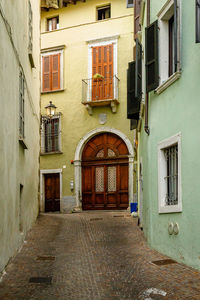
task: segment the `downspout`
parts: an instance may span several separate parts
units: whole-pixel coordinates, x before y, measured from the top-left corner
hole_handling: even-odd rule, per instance
[[[150,134],[150,130],[148,122],[148,118],[149,104],[149,93],[146,93],[145,109],[145,123],[144,128],[145,132],[149,135]],[[150,24],[150,0],[147,0],[147,26],[151,25]]]

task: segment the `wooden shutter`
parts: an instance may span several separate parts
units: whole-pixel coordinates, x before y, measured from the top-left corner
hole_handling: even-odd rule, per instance
[[[130,130],[133,130],[137,128],[138,121],[134,119],[131,119],[130,122]]]
[[[158,63],[158,21],[155,21],[155,22],[151,24],[146,28],[145,29],[145,42],[146,62],[146,92],[149,92],[157,88],[159,84]]]
[[[60,89],[60,53],[56,54],[51,55],[52,74],[52,90],[56,90]]]
[[[43,80],[42,84],[43,90],[43,92],[50,91],[51,89],[51,59],[50,55],[46,56],[43,56],[43,76],[42,74]]]
[[[137,34],[141,29],[140,22],[139,24],[140,18],[140,14],[141,4],[142,0],[135,0],[134,3],[134,17],[135,15],[134,20],[134,36],[135,40],[137,38]]]
[[[134,61],[129,63],[129,67],[127,71],[127,118],[130,119],[134,119],[138,120],[139,118],[140,105],[140,101],[135,97],[135,63]]]
[[[52,30],[56,30],[57,28],[57,17],[53,18],[52,19]]]
[[[136,39],[136,59],[135,76],[135,97],[140,100],[142,99],[142,46],[138,39]]]
[[[92,76],[93,76],[97,73],[104,76],[105,77],[101,80],[92,80],[92,100],[98,100],[113,99],[113,44],[110,44],[110,45],[94,47],[92,49]]]
[[[200,43],[200,0],[196,0],[196,43]]]

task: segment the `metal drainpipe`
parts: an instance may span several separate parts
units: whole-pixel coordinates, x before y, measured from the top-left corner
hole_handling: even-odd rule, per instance
[[[149,95],[150,94],[146,93],[145,109],[145,124],[144,128],[145,132],[149,135],[150,133],[150,129],[148,123],[148,118],[149,102]],[[147,0],[147,26],[151,25],[150,24],[150,0]]]

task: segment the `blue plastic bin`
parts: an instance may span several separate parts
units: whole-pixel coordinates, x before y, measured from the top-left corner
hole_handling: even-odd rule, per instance
[[[138,208],[138,203],[130,203],[130,208],[131,214],[133,212],[137,212]]]

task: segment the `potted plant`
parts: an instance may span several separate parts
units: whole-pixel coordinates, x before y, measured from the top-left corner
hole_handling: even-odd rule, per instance
[[[93,79],[96,83],[96,81],[100,81],[104,79],[104,76],[98,73],[97,73],[93,75]]]

